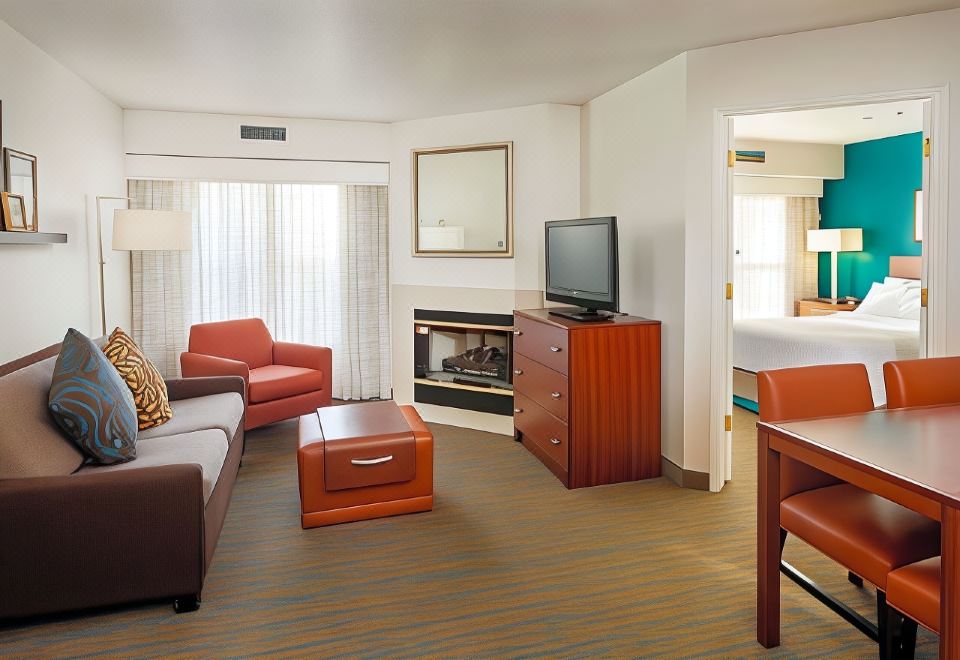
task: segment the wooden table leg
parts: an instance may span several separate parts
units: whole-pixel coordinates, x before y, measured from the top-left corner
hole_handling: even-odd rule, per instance
[[[952,659],[960,658],[960,510],[943,504],[941,518],[941,570],[940,657]]]
[[[771,648],[780,645],[780,539],[779,504],[780,454],[769,447],[769,434],[758,429],[758,506],[757,547],[757,638],[762,647]]]

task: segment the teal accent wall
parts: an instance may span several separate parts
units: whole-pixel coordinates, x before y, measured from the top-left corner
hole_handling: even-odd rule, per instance
[[[920,256],[921,244],[914,241],[914,191],[922,186],[922,132],[844,145],[844,180],[824,180],[824,193],[821,202],[821,228],[862,227],[864,252],[854,253],[840,253],[838,259],[838,296],[852,295],[863,299],[874,281],[881,281],[888,276],[889,256]],[[821,296],[830,296],[830,254],[820,254],[819,259],[819,292]]]

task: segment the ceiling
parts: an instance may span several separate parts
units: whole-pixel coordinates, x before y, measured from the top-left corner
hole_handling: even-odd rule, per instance
[[[733,122],[736,139],[753,139],[830,144],[846,144],[921,131],[923,127],[923,101],[903,101],[887,103],[851,106],[802,111],[769,113],[736,117]]]
[[[684,51],[705,46],[960,6],[959,0],[675,0],[311,0],[0,0],[0,18],[125,108],[390,121],[548,102],[580,104]]]

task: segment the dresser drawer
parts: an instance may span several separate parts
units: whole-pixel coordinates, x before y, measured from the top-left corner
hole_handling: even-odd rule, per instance
[[[553,415],[563,421],[568,421],[568,382],[567,377],[523,355],[515,354],[513,366],[514,370],[513,375],[514,391],[532,399]]]
[[[514,426],[534,442],[564,470],[568,470],[568,429],[566,424],[554,417],[532,400],[520,394],[514,394]]]
[[[534,360],[562,374],[568,374],[568,351],[567,330],[516,315],[515,326],[514,351]]]

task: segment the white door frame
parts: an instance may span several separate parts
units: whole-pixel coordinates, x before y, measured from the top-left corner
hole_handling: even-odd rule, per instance
[[[925,312],[926,338],[926,356],[940,356],[946,353],[947,206],[948,190],[948,96],[946,86],[823,98],[778,104],[737,106],[714,109],[713,125],[711,241],[711,295],[710,490],[718,493],[731,473],[728,447],[732,437],[725,429],[725,417],[732,413],[732,325],[729,320],[730,302],[725,299],[726,282],[732,282],[733,269],[732,244],[731,190],[728,177],[732,177],[732,168],[727,167],[727,151],[733,139],[730,119],[736,116],[910,100],[930,101],[930,132],[929,185],[924,189],[923,266],[923,286],[928,288],[928,305]]]

